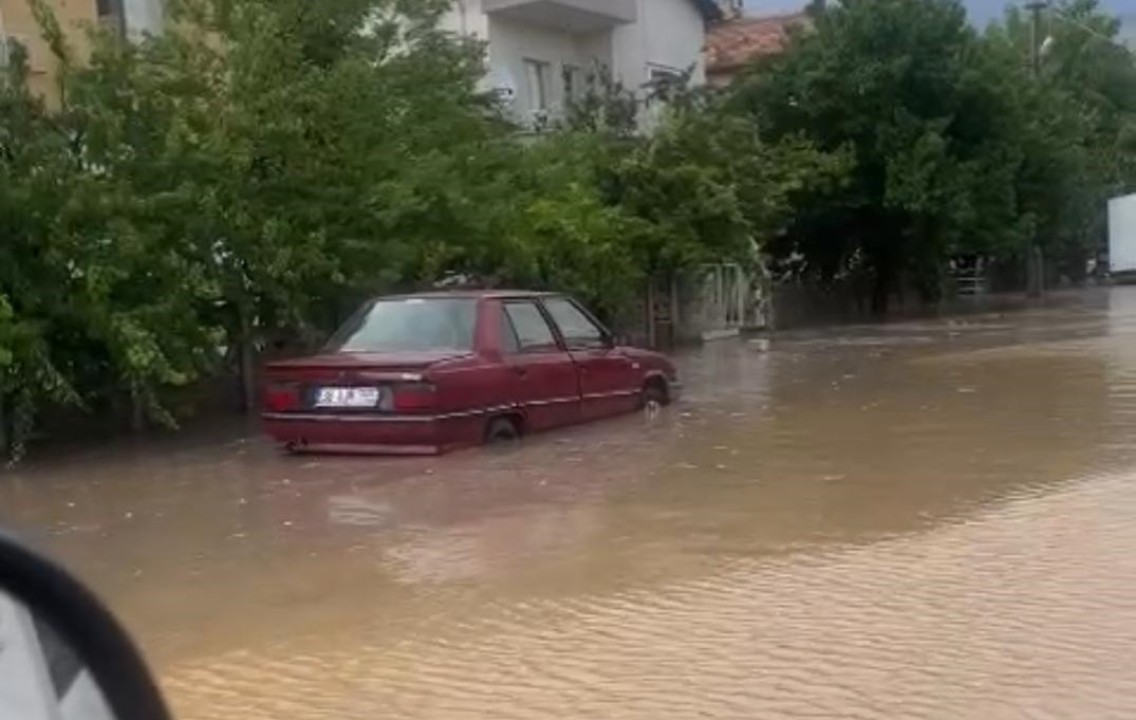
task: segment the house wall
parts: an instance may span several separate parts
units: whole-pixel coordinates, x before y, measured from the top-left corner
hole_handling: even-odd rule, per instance
[[[440,26],[450,31],[484,40],[488,39],[488,16],[484,13],[481,0],[454,0],[450,9],[442,16]]]
[[[546,88],[546,104],[551,116],[558,116],[566,104],[562,69],[567,65],[583,68],[587,63],[583,45],[575,35],[491,16],[489,20],[489,65],[491,77],[516,89],[514,107],[523,119],[538,105],[531,91],[526,68],[526,59],[547,63]]]
[[[0,34],[16,39],[27,49],[30,74],[29,85],[32,92],[44,98],[50,107],[56,107],[59,102],[58,72],[59,63],[42,37],[41,32],[32,14],[30,0],[0,0]],[[84,62],[91,49],[89,30],[100,22],[97,0],[48,0],[47,5],[54,13],[77,60]],[[113,10],[120,8],[128,36],[137,40],[144,33],[156,33],[161,30],[164,19],[163,0],[107,0],[106,7]],[[114,24],[114,17],[107,17],[102,21]]]
[[[650,79],[650,66],[683,72],[694,65],[693,83],[700,84],[706,79],[702,55],[705,39],[704,21],[694,4],[688,0],[639,0],[639,22],[616,27],[613,32],[613,71],[628,88],[639,87]]]
[[[57,82],[58,62],[45,41],[33,16],[29,0],[0,0],[0,33],[19,42],[27,49],[29,70],[29,85],[32,92],[44,98],[51,107],[59,103],[59,90]],[[86,57],[90,49],[86,28],[97,22],[96,0],[51,0],[49,4],[77,57],[81,59]]]
[[[691,0],[637,0],[639,21],[588,34],[576,34],[486,14],[481,0],[454,0],[453,5],[443,19],[442,26],[448,30],[488,41],[488,71],[485,88],[512,88],[516,93],[512,106],[519,120],[528,120],[536,103],[530,91],[525,58],[548,63],[547,102],[550,118],[555,120],[565,107],[563,69],[566,64],[580,68],[585,76],[596,62],[611,69],[613,76],[627,88],[638,92],[651,78],[651,69],[682,72],[694,67],[693,82],[698,85],[706,80],[702,54],[705,38],[705,28],[702,16]],[[649,127],[653,113],[646,112],[643,121]]]

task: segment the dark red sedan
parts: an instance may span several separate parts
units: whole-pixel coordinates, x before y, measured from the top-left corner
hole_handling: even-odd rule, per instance
[[[269,364],[267,368],[263,420],[267,433],[290,449],[364,450],[405,454],[436,453],[463,446],[514,439],[532,432],[670,403],[678,389],[675,367],[660,353],[616,345],[611,334],[580,304],[563,295],[508,291],[476,291],[385,297],[368,302],[335,334],[321,355]]]

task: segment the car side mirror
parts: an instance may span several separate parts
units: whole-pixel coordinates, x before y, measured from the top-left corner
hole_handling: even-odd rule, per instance
[[[34,720],[169,720],[170,716],[152,675],[125,631],[89,590],[58,565],[0,531],[0,717]]]
[[[609,348],[613,348],[623,346],[629,346],[631,343],[630,338],[627,334],[611,333],[609,332],[606,336],[606,343]]]

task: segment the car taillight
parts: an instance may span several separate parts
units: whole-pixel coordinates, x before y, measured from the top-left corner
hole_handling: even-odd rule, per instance
[[[436,387],[428,383],[405,383],[393,386],[393,400],[392,404],[395,411],[414,411],[435,408],[437,403]]]
[[[274,412],[281,412],[297,410],[301,407],[299,386],[292,383],[271,383],[265,388],[264,404],[267,411]]]

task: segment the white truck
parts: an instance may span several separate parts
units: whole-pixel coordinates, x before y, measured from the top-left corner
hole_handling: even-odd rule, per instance
[[[1109,235],[1109,271],[1114,279],[1136,281],[1136,193],[1110,199],[1108,205]]]

